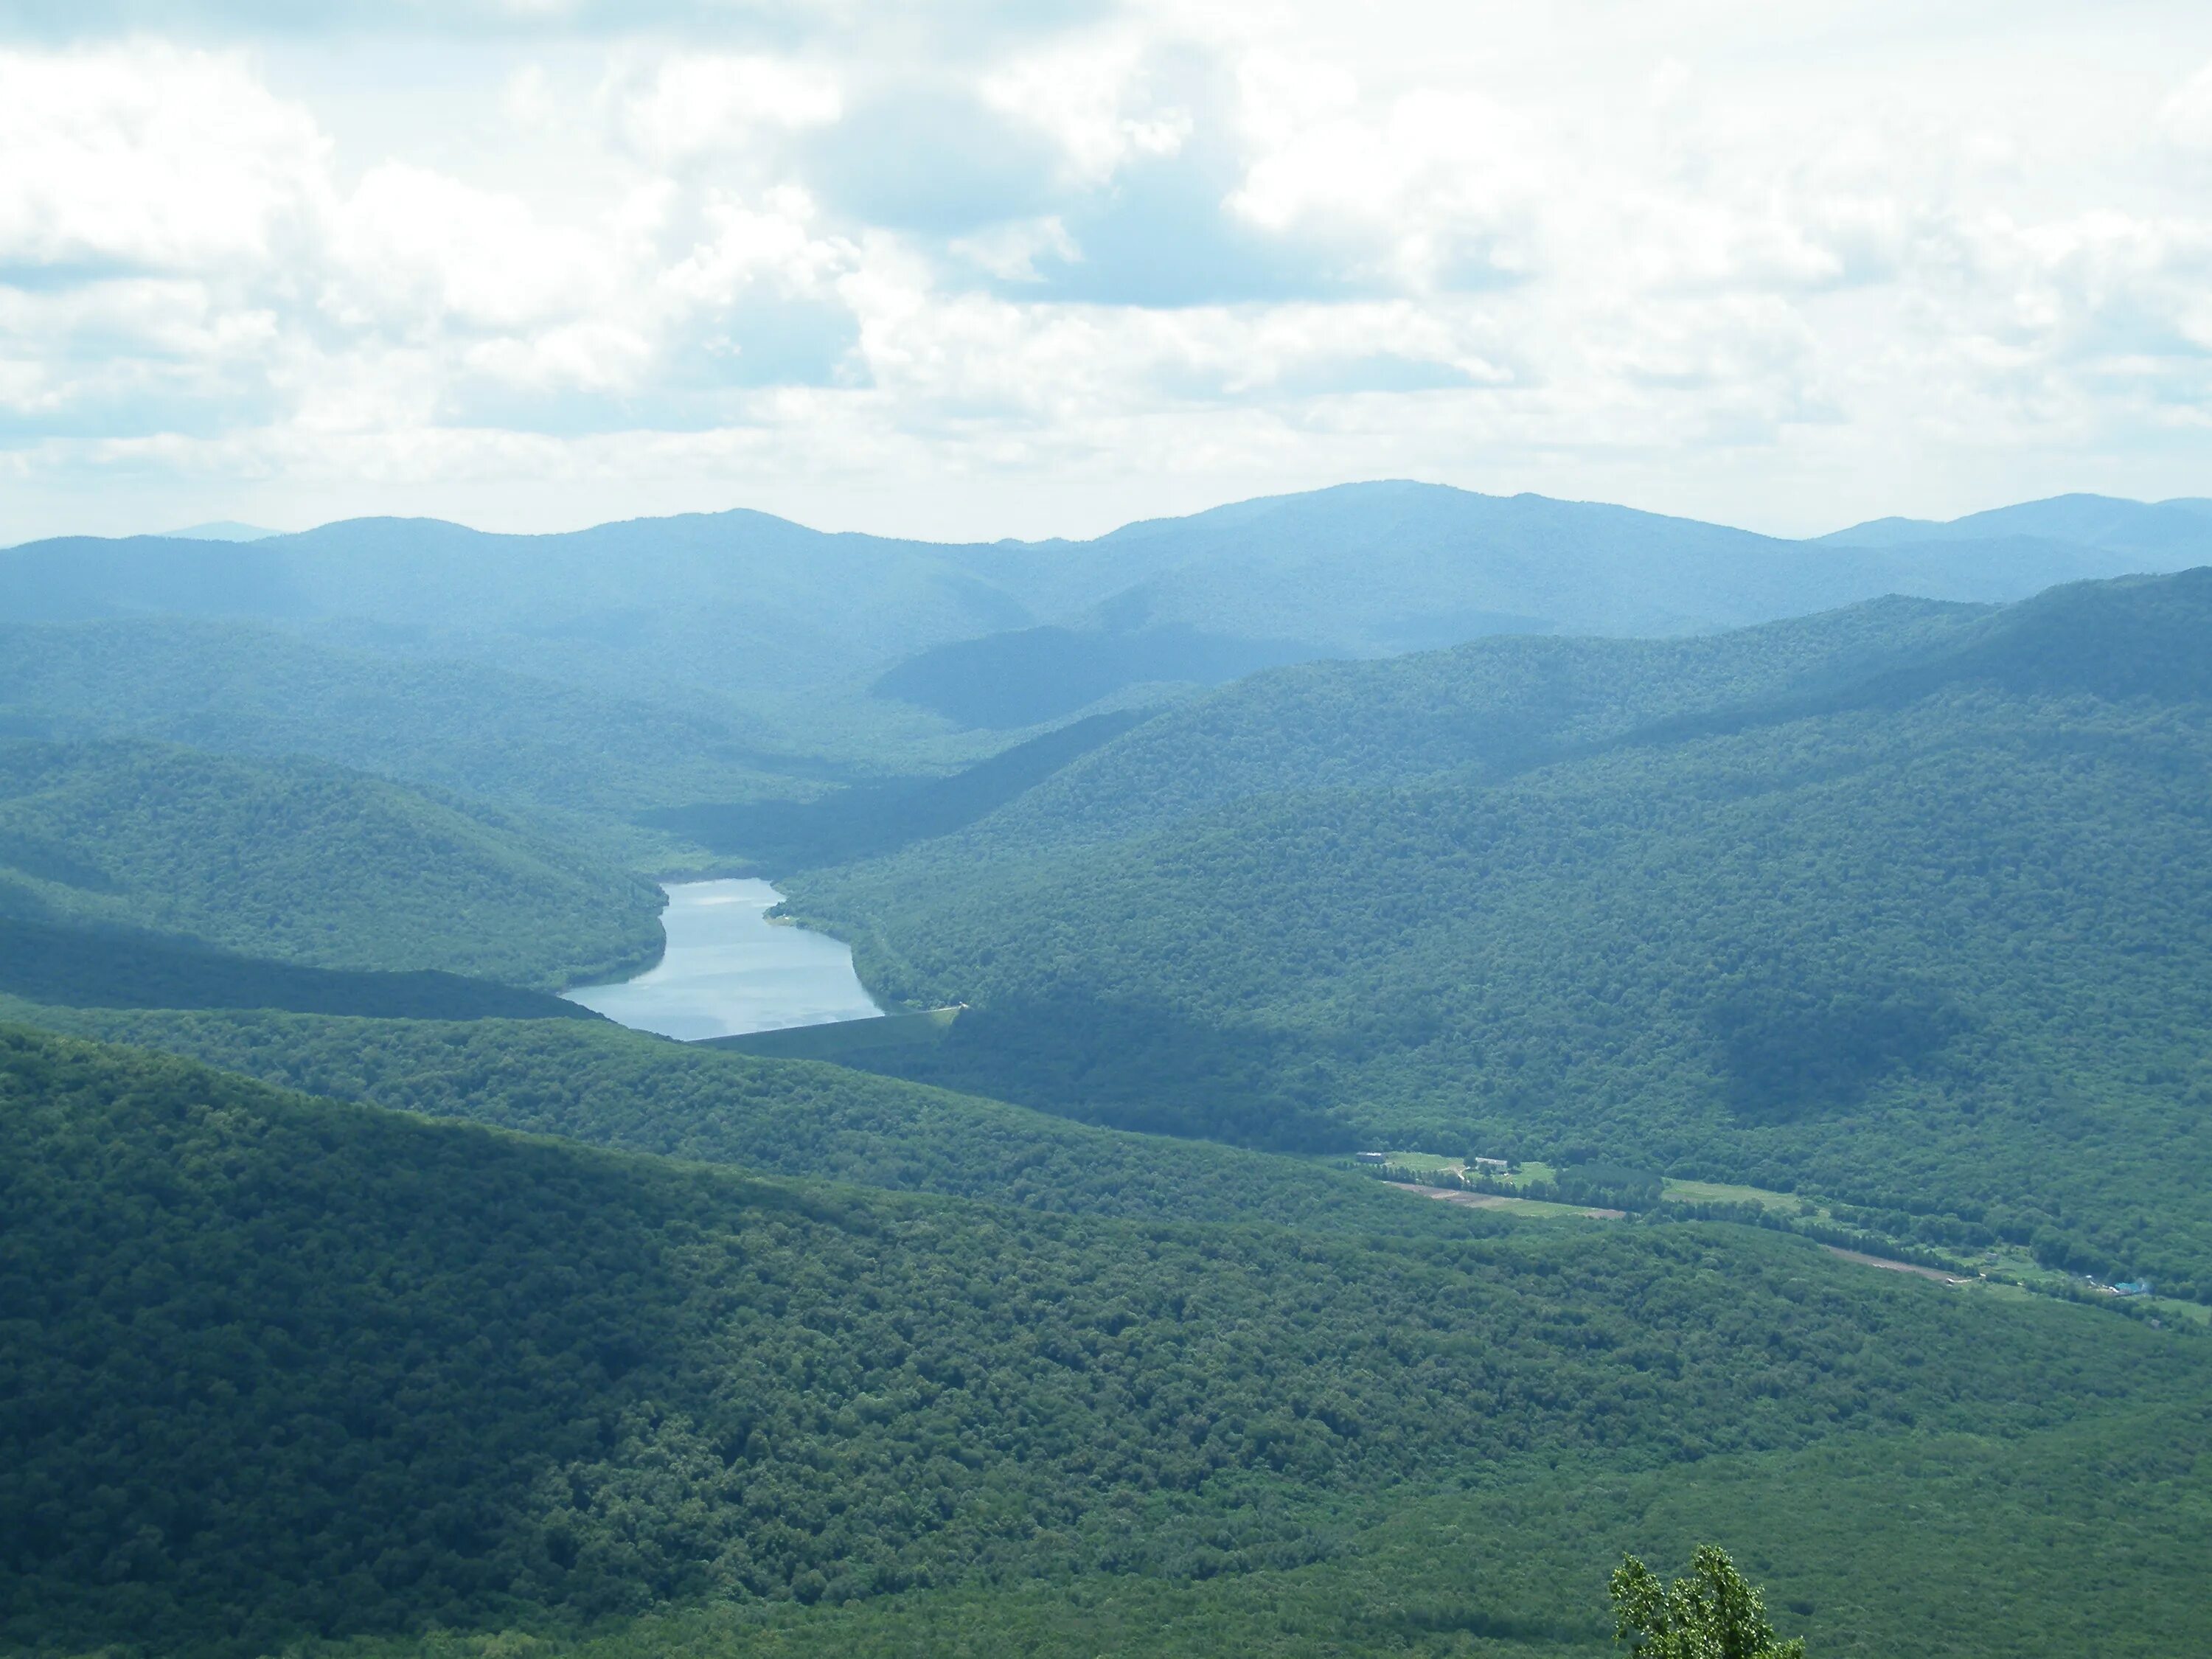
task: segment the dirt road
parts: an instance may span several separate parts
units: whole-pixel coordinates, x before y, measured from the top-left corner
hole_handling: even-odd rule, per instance
[[[1406,1189],[1422,1196],[1468,1207],[1501,1210],[1527,1213],[1551,1213],[1567,1210],[1590,1218],[1621,1218],[1626,1212],[1617,1209],[1584,1208],[1495,1194],[1470,1192],[1464,1189],[1411,1185]]]
[[[1964,1285],[1971,1281],[1954,1273],[1879,1257],[1831,1245],[1823,1245],[1824,1249],[1845,1260],[1880,1268],[1914,1274],[1951,1285]]]

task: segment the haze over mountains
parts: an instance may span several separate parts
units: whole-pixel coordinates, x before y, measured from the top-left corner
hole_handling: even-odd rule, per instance
[[[2212,1275],[2212,1215],[2197,1183],[2212,1162],[2201,1109],[2212,1081],[2187,1033],[2212,1024],[2212,571],[2062,588],[1996,612],[1902,601],[1675,643],[1491,640],[1437,656],[1277,672],[1178,708],[1102,747],[955,838],[793,881],[794,905],[855,939],[872,982],[895,999],[975,1004],[942,1049],[860,1060],[1108,1122],[1295,1147],[1386,1144],[1510,1156],[1583,1154],[1765,1187],[1812,1188],[2037,1243],[2054,1261],[2191,1284]],[[2142,1203],[2166,1218],[2153,1232],[2134,1229]]]
[[[1116,0],[449,0],[441,4],[15,0],[0,13],[0,1659],[2182,1659],[2212,1653],[2212,7],[1668,3],[1155,6]]]
[[[1246,503],[1083,542],[957,546],[820,533],[746,512],[507,538],[426,521],[362,520],[256,541],[65,539],[0,558],[0,1654],[415,1656],[981,1653],[1589,1655],[1608,1650],[1595,1596],[1621,1554],[1727,1542],[1820,1658],[2179,1654],[2212,1642],[2198,1558],[2212,1504],[2212,504],[2063,497],[1939,526],[1887,519],[1801,543],[1607,507],[1380,483]],[[663,879],[746,871],[778,878],[794,915],[847,938],[870,991],[911,1017],[732,1050],[624,1031],[547,994],[653,960]]]
[[[431,520],[361,520],[243,544],[77,538],[27,544],[0,555],[0,623],[109,622],[154,615],[249,622],[381,655],[456,659],[635,699],[711,702],[773,712],[775,737],[821,749],[823,732],[793,702],[827,691],[857,695],[868,685],[959,727],[1020,728],[1064,717],[1144,682],[1214,682],[1300,658],[1390,655],[1500,632],[1652,636],[1713,630],[1825,610],[1887,593],[1983,602],[2013,600],[2063,580],[2180,568],[2212,556],[2212,508],[2065,496],[1933,527],[1886,520],[1804,544],[1607,506],[1382,482],[1241,503],[1183,519],[1136,523],[1092,541],[947,545],[812,531],[754,512],[637,520],[555,536],[495,536]]]
[[[161,533],[161,538],[229,542],[247,542],[263,539],[283,532],[234,520],[212,520]]]

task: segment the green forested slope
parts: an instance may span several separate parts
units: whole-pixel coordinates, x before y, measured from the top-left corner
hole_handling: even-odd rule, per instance
[[[1838,1434],[2035,1436],[2128,1404],[2180,1409],[2201,1381],[2200,1340],[2052,1304],[2009,1304],[1838,1265],[1810,1247],[1723,1228],[1674,1227],[1387,1242],[1271,1228],[1116,1223],[764,1182],[290,1096],[190,1065],[14,1030],[0,1036],[0,1639],[20,1649],[141,1642],[161,1652],[268,1652],[294,1635],[599,1616],[691,1597],[832,1601],[969,1578],[1104,1567],[1188,1577],[1293,1565],[1331,1554],[1330,1504],[1373,1493],[1644,1470],[1820,1444]],[[2114,1565],[2148,1585],[2160,1569],[2139,1558]]]
[[[477,798],[623,817],[648,807],[791,789],[790,778],[772,776],[780,759],[760,752],[757,720],[748,722],[749,743],[704,696],[684,708],[625,702],[576,687],[467,662],[381,655],[302,640],[270,627],[200,618],[159,617],[103,622],[0,627],[0,730],[47,738],[133,737],[269,758],[302,755]]]
[[[125,927],[184,937],[250,956],[317,967],[395,970],[437,969],[540,987],[606,975],[650,960],[659,946],[659,892],[649,883],[554,842],[489,810],[445,804],[398,785],[307,760],[254,761],[133,741],[58,744],[0,744],[0,914],[27,921]]]
[[[1905,659],[1886,651],[1863,678],[1631,729],[1616,742],[1502,777],[1478,767],[1401,786],[1260,794],[1121,842],[1018,857],[1013,836],[910,879],[925,854],[797,881],[794,907],[841,926],[876,988],[915,1001],[975,1003],[944,1045],[905,1070],[1097,1119],[1291,1145],[1374,1139],[1508,1155],[1581,1156],[1823,1193],[1892,1212],[1907,1234],[2031,1242],[2045,1261],[2212,1292],[2212,1078],[2203,1045],[2212,1004],[2212,572],[2060,591],[1984,618]]]
[[[525,1638],[544,1659],[619,1659],[680,1653],[689,1659],[908,1659],[911,1655],[1081,1659],[1121,1654],[1155,1659],[1325,1659],[1406,1654],[1474,1659],[1619,1656],[1602,1609],[1604,1577],[1627,1552],[1651,1562],[1684,1562],[1696,1543],[1720,1540],[1761,1583],[1780,1631],[1805,1637],[1817,1659],[2157,1659],[2201,1649],[2212,1633],[2199,1583],[2203,1540],[2212,1525],[2212,1423],[2200,1406],[2123,1413],[2027,1437],[1841,1435],[1800,1452],[1723,1457],[1626,1476],[1562,1470],[1530,1481],[1468,1492],[1398,1491],[1368,1514],[1337,1512],[1331,1552],[1310,1565],[1170,1575],[1086,1574],[1054,1582],[965,1586],[842,1604],[721,1606],[618,1622],[582,1637]],[[498,1659],[520,1632],[362,1644],[378,1659]]]
[[[337,1018],[276,1013],[85,1011],[0,1004],[5,1016],[87,1036],[173,1054],[311,1094],[564,1138],[602,1146],[897,1190],[959,1195],[1039,1210],[1144,1218],[1215,1220],[1236,1218],[1339,1230],[1457,1235],[1466,1231],[1460,1217],[1359,1176],[1266,1153],[1099,1128],[1006,1103],[816,1062],[764,1059],[665,1041],[606,1024]]]
[[[1491,780],[1608,745],[1657,724],[1832,692],[1887,665],[1916,661],[1972,628],[1985,609],[1893,598],[1842,611],[1726,634],[1646,641],[1515,636],[1483,640],[1449,651],[1380,661],[1318,662],[1255,676],[1224,691],[1167,709],[1120,739],[1073,761],[963,836],[947,836],[886,878],[926,887],[937,866],[1036,856],[1043,850],[1122,839],[1255,794],[1403,784],[1449,772]]]

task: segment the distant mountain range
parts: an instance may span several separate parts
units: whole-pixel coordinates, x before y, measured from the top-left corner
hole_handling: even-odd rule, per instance
[[[2212,503],[2063,496],[1940,524],[1885,519],[1810,541],[1791,541],[1617,507],[1383,481],[1248,501],[1180,519],[1138,522],[1093,540],[954,544],[817,532],[752,511],[636,520],[551,536],[492,535],[438,521],[368,518],[252,541],[193,539],[223,526],[171,538],[59,538],[0,551],[0,623],[96,622],[155,616],[263,623],[318,641],[392,656],[453,658],[635,700],[726,702],[774,716],[786,748],[819,753],[854,746],[853,730],[926,712],[940,730],[1021,730],[1123,702],[1146,686],[1212,684],[1287,660],[1382,656],[1503,633],[1652,636],[1706,632],[1830,609],[1891,592],[1951,600],[2008,602],[2066,580],[2177,569],[2212,559]]]
[[[1999,1656],[2212,1651],[2199,1552],[2212,1486],[2203,1322],[2212,1258],[2212,508],[2067,498],[1938,526],[1893,520],[1802,543],[1607,507],[1379,483],[1248,504],[1082,542],[956,547],[818,533],[749,513],[524,538],[384,520],[258,540],[64,540],[0,554],[0,1652],[229,1659],[890,1654],[1599,1654],[1607,1572],[1714,1540],[1737,1553],[1818,1654]],[[781,879],[794,914],[847,936],[872,991],[944,1014],[861,1023],[877,1041],[747,1054],[626,1031],[550,994],[643,965],[662,945],[656,875],[744,866]]]
[[[1869,521],[1819,538],[1822,543],[1863,547],[1915,545],[1935,542],[2008,541],[2021,539],[2136,552],[2156,556],[2200,554],[2212,525],[2212,498],[2181,498],[2150,504],[2081,493],[1973,514],[1948,522],[1892,517]]]
[[[283,532],[234,520],[216,520],[194,525],[163,533],[164,538],[240,543],[264,539]]]

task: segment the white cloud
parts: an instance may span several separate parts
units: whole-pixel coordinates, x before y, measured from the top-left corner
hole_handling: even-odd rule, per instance
[[[1252,164],[1229,204],[1257,225],[1280,234],[1304,227],[1358,247],[1357,264],[1420,288],[1449,287],[1519,275],[1536,257],[1528,243],[1543,198],[1557,188],[1551,157],[1532,125],[1481,95],[1417,88],[1377,110],[1364,106],[1349,76],[1326,69],[1297,75],[1272,64],[1268,73],[1247,76],[1245,122],[1255,140]]]
[[[448,325],[477,331],[514,331],[562,321],[614,299],[623,250],[577,228],[543,224],[524,203],[506,193],[477,189],[450,177],[406,164],[387,163],[371,168],[338,211],[325,252],[331,276],[324,306],[342,325],[358,330],[387,327],[410,333]]]
[[[69,49],[0,51],[0,471],[13,479],[0,539],[76,525],[252,515],[260,495],[296,486],[329,509],[462,510],[516,524],[748,500],[823,520],[969,533],[1072,529],[1218,495],[1382,472],[1599,495],[1796,527],[2075,486],[2203,494],[2191,434],[2212,417],[2212,71],[2173,72],[2212,55],[2212,23],[2177,5],[2157,50],[2103,39],[2087,15],[1970,41],[1973,76],[1941,73],[1905,9],[1824,7],[1819,50],[1731,0],[1472,15],[1389,0],[1354,22],[1340,8],[1068,15],[1064,27],[970,7],[954,32],[869,33],[818,15],[785,39],[565,35],[560,6],[410,81],[403,46],[379,46],[393,94],[362,101],[346,52],[301,38],[195,52],[142,32]]]
[[[1196,122],[1193,111],[1152,83],[1146,40],[1133,32],[1105,36],[1093,35],[1021,57],[981,76],[978,89],[984,102],[1049,135],[1060,153],[1063,182],[1074,187],[1103,185],[1129,161],[1173,156],[1188,142]]]
[[[744,150],[768,134],[825,125],[837,119],[843,105],[835,78],[817,66],[757,56],[684,54],[664,58],[648,70],[632,71],[611,89],[617,126],[625,142],[648,161],[666,167],[706,156]]]
[[[186,270],[220,275],[280,258],[322,209],[328,146],[309,114],[272,96],[236,57],[142,46],[55,54],[0,54],[0,267],[16,271]]]
[[[2179,145],[2199,151],[2212,151],[2212,63],[2209,63],[2166,100],[2160,111],[2161,119],[2171,137]]]

